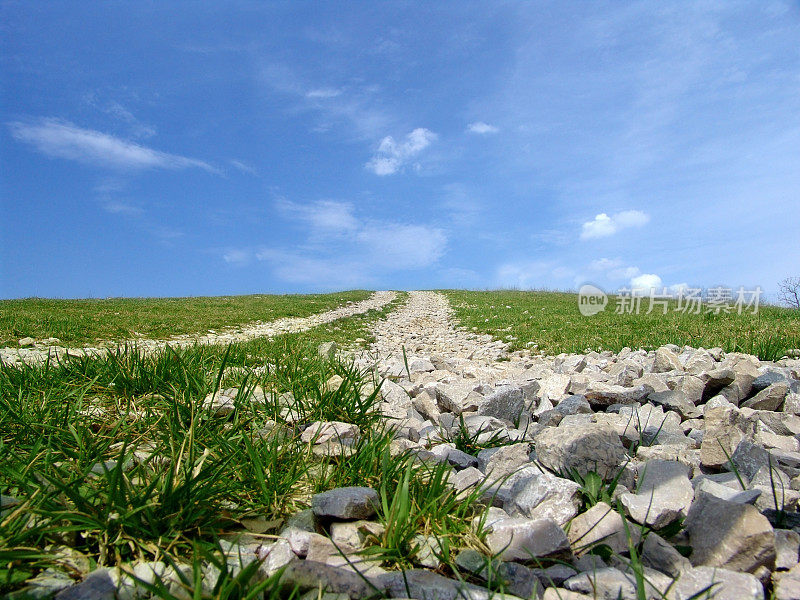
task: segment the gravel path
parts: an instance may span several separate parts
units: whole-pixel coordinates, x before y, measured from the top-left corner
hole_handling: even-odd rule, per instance
[[[411,291],[407,302],[376,324],[373,330],[376,340],[370,347],[368,354],[369,358],[378,362],[380,371],[389,371],[401,364],[405,367],[403,360],[403,349],[409,361],[431,359],[435,362],[447,363],[447,370],[460,373],[464,377],[477,377],[488,381],[502,378],[525,368],[521,363],[522,357],[516,353],[508,353],[506,344],[487,335],[473,333],[455,325],[453,318],[454,312],[444,294],[428,291]]]
[[[189,346],[196,344],[226,344],[236,342],[242,342],[264,337],[273,337],[281,334],[299,332],[330,322],[381,308],[395,299],[397,295],[394,291],[377,291],[365,300],[348,304],[332,310],[303,317],[284,318],[266,322],[257,321],[242,327],[219,332],[211,332],[200,335],[195,334],[179,335],[167,340],[135,340],[102,342],[92,347],[72,348],[38,345],[32,348],[0,348],[0,362],[9,363],[33,363],[42,362],[50,355],[73,355],[100,354],[127,342],[134,341],[138,347],[150,351],[162,348],[168,345],[175,347]]]

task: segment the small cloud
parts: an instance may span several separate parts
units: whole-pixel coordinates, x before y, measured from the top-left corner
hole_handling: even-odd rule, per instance
[[[229,249],[223,253],[223,259],[226,263],[239,266],[243,265],[249,262],[251,258],[251,255],[250,251],[241,249]]]
[[[305,95],[306,98],[311,99],[325,99],[337,97],[342,94],[342,90],[334,88],[320,88],[308,91]]]
[[[12,136],[19,141],[33,146],[36,150],[49,157],[66,159],[94,166],[125,170],[158,168],[169,169],[199,168],[218,175],[220,171],[205,161],[163,152],[134,143],[94,130],[81,128],[60,119],[48,118],[28,123],[17,121],[8,124]]]
[[[661,278],[655,274],[647,274],[645,273],[632,278],[630,281],[630,287],[633,292],[638,293],[645,293],[649,294],[652,290],[663,290],[663,283]]]
[[[233,159],[229,160],[230,164],[241,172],[252,175],[259,175],[255,167],[245,162]]]
[[[640,227],[649,222],[650,218],[646,213],[636,210],[630,210],[617,213],[612,216],[603,213],[597,214],[593,220],[583,223],[580,237],[582,240],[593,239],[612,236],[623,229],[634,227]]]
[[[481,135],[492,134],[496,133],[500,130],[495,126],[491,125],[481,121],[469,123],[467,129],[469,132]]]
[[[102,202],[103,209],[110,213],[131,216],[141,216],[144,212],[142,208],[131,204],[122,200],[109,200]]]
[[[381,176],[394,174],[426,148],[437,138],[436,134],[425,128],[417,128],[407,135],[404,141],[398,142],[391,136],[387,136],[382,139],[376,153],[365,166],[376,174]]]
[[[342,234],[354,231],[359,227],[359,223],[353,213],[353,207],[351,203],[328,200],[320,200],[307,205],[296,203],[287,200],[279,200],[276,204],[278,209],[289,215],[306,222],[315,233],[336,234]]]

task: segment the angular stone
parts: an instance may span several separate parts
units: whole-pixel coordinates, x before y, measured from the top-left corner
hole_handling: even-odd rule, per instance
[[[676,412],[685,419],[696,418],[702,414],[700,410],[687,397],[685,393],[675,390],[660,392],[653,392],[647,396],[647,402],[663,407],[664,409]]]
[[[485,402],[478,408],[478,414],[483,415],[490,416],[510,422],[514,423],[518,420],[525,404],[522,388],[509,386],[498,390],[492,394],[486,397]]]
[[[615,553],[629,552],[628,535],[625,530],[625,525],[622,518],[618,512],[605,502],[599,502],[588,510],[573,519],[570,524],[568,538],[575,554],[580,555],[589,551],[598,544],[608,545]],[[628,532],[636,545],[639,541],[640,535],[639,528],[629,523]]]
[[[65,589],[56,594],[55,600],[115,600],[117,586],[111,574],[111,569],[101,568],[92,572],[81,582]]]
[[[693,568],[683,573],[670,592],[669,599],[674,600],[696,600],[707,597],[716,600],[764,600],[764,594],[763,587],[757,578],[750,574],[736,572],[732,570],[715,567],[702,566]]]
[[[542,473],[517,481],[512,487],[508,498],[504,503],[503,507],[510,516],[522,516],[533,519],[548,518],[563,526],[576,515],[580,506],[580,485],[570,480],[555,476],[549,473]]]
[[[789,385],[785,382],[778,382],[772,384],[742,404],[742,406],[755,409],[762,410],[776,411],[780,410],[789,391]]]
[[[758,375],[752,382],[752,389],[753,393],[758,393],[775,383],[781,382],[785,382],[787,379],[786,375],[780,372],[774,371],[768,371]]]
[[[641,468],[637,494],[624,493],[618,497],[630,518],[640,524],[646,524],[655,529],[660,529],[680,518],[685,518],[694,497],[694,490],[688,476],[689,468],[678,462],[658,460],[650,460]]]
[[[504,560],[528,561],[537,558],[562,556],[569,553],[570,546],[565,533],[558,524],[549,519],[540,519],[534,520],[516,517],[496,521],[488,528],[489,532],[486,537],[486,543],[492,554]]]
[[[488,448],[480,451],[477,456],[479,469],[486,474],[492,474],[495,479],[512,473],[530,462],[530,444],[526,443],[518,443],[494,448]]]
[[[561,427],[545,429],[534,438],[537,456],[540,462],[554,472],[566,474],[575,471],[584,476],[591,471],[596,471],[602,478],[613,478],[627,460],[627,455],[618,435],[609,427],[596,424],[589,424],[567,428]]]
[[[378,494],[374,489],[365,487],[344,487],[335,489],[312,496],[312,510],[317,517],[350,520],[367,519],[375,515],[378,504]]]
[[[613,404],[629,404],[638,403],[645,399],[648,394],[653,392],[652,388],[646,385],[642,385],[635,387],[626,387],[598,381],[590,383],[586,392],[584,395],[591,404],[599,406],[609,406]]]
[[[411,569],[401,572],[390,572],[375,578],[374,583],[378,589],[384,591],[388,598],[412,598],[418,600],[490,600],[499,596],[495,593],[476,585],[448,578],[426,570]],[[508,600],[519,600],[515,596],[505,593],[504,598]],[[374,589],[369,593],[365,594],[360,598],[364,598],[374,595]]]
[[[679,577],[683,572],[692,568],[691,562],[681,554],[669,543],[656,533],[651,531],[646,535],[641,552],[641,558],[644,565],[670,576],[675,577]]]
[[[800,596],[800,565],[797,565],[788,572],[779,574],[780,576],[774,586],[774,600],[797,600]]]
[[[707,566],[720,567],[737,571],[752,572],[763,565],[769,568],[774,564],[776,553],[774,531],[768,520],[754,506],[725,501],[708,495],[701,495],[691,506],[684,525],[693,549],[690,559],[694,566]]]
[[[287,592],[296,588],[302,592],[310,590],[318,590],[321,583],[327,593],[344,594],[352,600],[360,600],[374,595],[374,587],[365,577],[351,570],[306,560],[296,559],[287,565],[280,578],[280,584]]]
[[[589,595],[597,600],[637,600],[636,583],[635,575],[628,573],[624,573],[618,569],[609,567],[581,573],[572,577],[564,582],[564,586],[569,590]],[[648,598],[658,598],[666,591],[668,584],[659,589],[653,586],[653,578],[648,577],[645,592]]]
[[[683,371],[683,366],[680,362],[677,354],[667,348],[662,346],[656,350],[652,372],[657,373],[661,373],[675,370],[679,371]]]
[[[355,442],[360,437],[360,431],[357,425],[349,423],[334,421],[328,422],[318,421],[310,424],[301,434],[301,441],[305,443],[323,444],[331,441],[345,443],[349,444]]]
[[[703,466],[716,469],[724,467],[740,442],[746,435],[739,426],[741,419],[738,409],[729,403],[727,406],[718,406],[711,408],[707,406],[704,415],[705,427],[703,439],[701,445],[701,461]]]
[[[726,501],[742,504],[754,504],[761,494],[760,490],[739,490],[717,483],[712,480],[707,478],[703,478],[695,486],[695,499],[704,493]]]
[[[585,414],[591,414],[592,412],[590,404],[583,395],[573,394],[558,403],[554,410],[564,415]]]
[[[800,548],[800,535],[797,531],[784,529],[775,529],[776,560],[775,565],[775,570],[790,570],[798,564]]]

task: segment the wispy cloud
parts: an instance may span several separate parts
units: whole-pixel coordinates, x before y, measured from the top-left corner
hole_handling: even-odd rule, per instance
[[[335,88],[316,88],[318,89],[313,89],[306,92],[305,97],[311,99],[326,99],[338,97],[342,94],[342,90]]]
[[[499,128],[481,121],[477,121],[469,124],[467,129],[470,133],[481,134],[479,135],[493,134],[499,132]]]
[[[12,136],[19,141],[33,146],[36,150],[49,157],[66,159],[94,166],[122,170],[156,169],[156,168],[173,170],[191,168],[199,168],[214,174],[219,174],[219,170],[205,161],[168,153],[130,142],[102,132],[78,127],[70,122],[53,118],[46,118],[31,122],[14,121],[8,124]]]
[[[238,160],[232,159],[228,161],[232,166],[241,172],[252,175],[258,175],[258,172],[256,168],[248,163]]]
[[[610,216],[605,213],[601,213],[595,216],[593,220],[583,223],[580,238],[583,240],[593,239],[612,236],[621,230],[634,227],[640,227],[648,223],[650,218],[646,213],[636,210],[629,210],[620,212]]]
[[[422,269],[435,265],[446,251],[449,237],[444,229],[425,223],[406,223],[359,216],[351,203],[327,200],[303,204],[280,199],[276,204],[278,211],[296,223],[305,234],[294,248],[276,247],[229,249],[223,253],[223,260],[230,264],[244,264],[252,258],[268,264],[276,277],[287,282],[332,287],[365,285],[378,281],[388,273]]]
[[[376,174],[382,176],[394,174],[426,148],[437,138],[436,134],[425,128],[416,128],[406,136],[402,142],[398,142],[391,136],[387,136],[382,139],[376,153],[365,166]]]

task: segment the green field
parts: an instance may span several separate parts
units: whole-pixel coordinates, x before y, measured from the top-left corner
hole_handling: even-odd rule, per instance
[[[618,351],[625,347],[652,349],[668,343],[696,347],[720,347],[728,351],[739,351],[754,354],[765,360],[777,360],[790,349],[800,348],[800,311],[771,306],[761,306],[757,314],[688,314],[674,311],[675,305],[671,305],[666,315],[657,309],[646,315],[648,300],[643,301],[641,314],[615,314],[616,298],[611,297],[605,311],[590,317],[579,314],[577,294],[550,292],[499,291],[472,291],[450,290],[445,292],[462,326],[510,342],[514,349],[530,348],[550,354],[583,352],[587,349]]]
[[[348,291],[334,294],[292,295],[261,295],[171,298],[126,298],[78,300],[40,299],[0,300],[0,346],[16,345],[19,338],[30,337],[37,339],[56,337],[65,345],[76,345],[108,340],[122,340],[142,337],[159,339],[181,334],[203,333],[210,329],[220,329],[242,325],[254,321],[269,321],[286,317],[301,317],[335,308],[349,301],[360,301],[369,297],[369,291]]]

